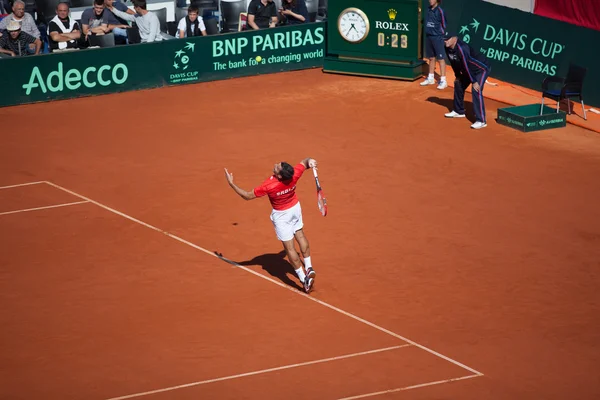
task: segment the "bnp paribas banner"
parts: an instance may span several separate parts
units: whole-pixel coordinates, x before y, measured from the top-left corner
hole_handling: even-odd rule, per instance
[[[151,43],[100,49],[91,49],[62,53],[7,59],[0,59],[0,106],[5,106],[159,87],[300,69],[322,67],[325,43],[325,23],[313,23],[294,27],[286,27],[186,39],[180,39]]]
[[[478,0],[468,0],[463,2],[459,21],[451,21],[459,37],[473,47],[478,49],[488,57],[492,66],[492,77],[541,91],[542,80],[547,76],[565,76],[570,61],[589,68],[584,85],[588,88],[585,100],[591,104],[600,105],[600,91],[595,89],[600,87],[600,57],[589,50],[590,43],[598,43],[600,39],[600,32],[595,31],[514,9]]]

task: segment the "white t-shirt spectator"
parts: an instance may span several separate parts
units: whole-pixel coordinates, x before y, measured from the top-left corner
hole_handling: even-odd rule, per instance
[[[185,34],[184,38],[188,36],[187,31],[187,17],[183,17],[180,21],[178,25],[177,30],[176,37],[179,38],[179,33],[182,29],[183,30]],[[202,17],[198,16],[197,18],[198,24],[198,29],[195,33],[193,29],[191,29],[193,36],[202,36],[201,32],[206,30],[206,28]]]

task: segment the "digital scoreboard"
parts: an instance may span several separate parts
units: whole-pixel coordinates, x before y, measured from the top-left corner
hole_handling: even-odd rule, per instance
[[[324,72],[414,80],[422,76],[426,64],[422,59],[422,0],[329,0],[328,9],[326,54],[324,60]],[[429,1],[425,1],[427,8]]]

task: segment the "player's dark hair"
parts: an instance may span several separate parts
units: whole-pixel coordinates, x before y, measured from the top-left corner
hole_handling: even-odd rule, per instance
[[[104,0],[94,0],[94,5],[101,6],[105,5],[104,4]]]
[[[188,13],[192,12],[196,12],[194,13],[199,14],[199,7],[197,5],[193,4],[189,6],[187,10]]]
[[[285,162],[281,162],[281,166],[282,168],[280,172],[278,173],[282,176],[282,181],[286,181],[292,179],[294,175],[294,169],[289,163]]]
[[[146,0],[133,0],[133,3],[134,7],[138,7],[144,10],[148,9],[147,8],[147,5]]]

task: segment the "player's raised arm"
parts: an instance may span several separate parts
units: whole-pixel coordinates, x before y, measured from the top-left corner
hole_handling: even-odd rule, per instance
[[[229,173],[227,169],[225,168],[225,172],[227,181],[231,188],[241,197],[246,200],[251,200],[256,198],[256,196],[254,192],[253,191],[249,192],[242,189],[237,186],[233,181],[233,174]]]

